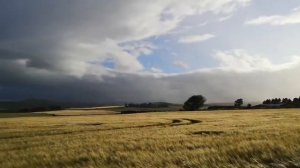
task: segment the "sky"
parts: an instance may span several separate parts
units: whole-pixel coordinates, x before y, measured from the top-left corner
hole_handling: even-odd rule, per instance
[[[154,0],[84,0],[28,0],[24,1],[12,0],[0,0],[0,100],[44,99],[70,101],[91,102],[131,102],[164,101],[181,103],[192,95],[201,94],[205,96],[209,102],[231,102],[238,98],[243,98],[247,101],[260,101],[267,98],[280,97],[298,97],[300,93],[299,79],[300,65],[300,1],[290,0]]]

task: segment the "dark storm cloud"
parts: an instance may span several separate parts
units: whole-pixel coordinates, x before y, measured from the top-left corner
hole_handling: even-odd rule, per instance
[[[9,98],[13,99],[20,98],[42,98],[50,98],[62,100],[79,101],[119,102],[129,102],[134,101],[138,102],[149,101],[163,101],[182,102],[188,97],[193,94],[203,94],[211,101],[223,102],[224,101],[231,101],[238,97],[242,97],[250,101],[255,101],[270,97],[291,97],[296,96],[297,85],[293,85],[300,82],[296,76],[300,69],[299,66],[294,68],[273,72],[262,71],[242,73],[232,71],[216,70],[205,72],[196,72],[188,74],[170,76],[158,77],[151,75],[125,74],[115,74],[115,76],[85,76],[79,79],[71,76],[64,76],[56,74],[45,74],[42,72],[35,74],[26,73],[18,74],[14,74],[14,72],[22,73],[22,69],[10,72],[3,72],[6,74],[11,74],[15,78],[1,78],[2,88],[1,92],[7,95],[1,94],[2,98]]]

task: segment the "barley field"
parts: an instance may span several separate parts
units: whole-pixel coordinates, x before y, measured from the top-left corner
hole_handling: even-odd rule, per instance
[[[102,109],[96,109],[87,111],[75,109],[57,112],[26,114],[0,114],[0,168],[70,167],[87,168],[100,167],[116,168],[121,167],[174,167],[193,168],[197,167],[204,168],[231,168],[235,167],[246,168],[266,167],[285,168],[295,168],[300,167],[300,111],[296,109],[223,111],[205,112],[174,112],[131,114],[124,115]]]

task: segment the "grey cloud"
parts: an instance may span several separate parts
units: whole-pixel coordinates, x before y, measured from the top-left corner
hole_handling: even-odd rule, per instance
[[[186,17],[190,15],[201,14],[206,12],[223,13],[227,13],[233,10],[239,6],[243,6],[251,0],[221,0],[213,1],[207,0],[199,2],[198,0],[190,0],[184,3],[182,1],[166,0],[145,1],[135,0],[131,1],[127,0],[115,0],[111,1],[99,0],[89,0],[84,2],[77,0],[64,0],[58,1],[36,0],[29,0],[25,2],[21,1],[0,1],[1,8],[0,31],[0,49],[5,50],[9,50],[15,53],[23,53],[27,55],[26,59],[29,61],[28,66],[57,71],[63,70],[77,76],[81,76],[87,72],[90,67],[89,62],[99,61],[102,62],[109,58],[115,60],[117,65],[116,68],[121,71],[139,71],[143,69],[137,57],[126,52],[119,44],[122,43],[144,40],[150,37],[162,35],[177,27],[178,24]],[[74,68],[68,69],[67,66],[81,66],[79,72],[73,72]],[[97,47],[87,49],[78,47],[83,44],[92,45]],[[108,45],[113,46],[109,52],[105,51]],[[79,56],[73,51],[78,51],[82,54]],[[6,53],[0,53],[1,58]],[[140,54],[144,52],[134,52]],[[144,48],[139,50],[146,51]],[[163,17],[166,15],[171,17]]]

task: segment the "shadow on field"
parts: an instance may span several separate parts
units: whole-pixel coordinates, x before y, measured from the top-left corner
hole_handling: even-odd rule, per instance
[[[196,131],[198,132],[194,132],[191,134],[196,135],[222,135],[226,133],[223,131]]]
[[[103,125],[103,123],[81,123],[76,125],[89,126],[96,126]]]
[[[0,112],[0,118],[12,118],[27,117],[47,117],[52,116],[51,114],[41,113],[19,113],[15,112],[7,113]]]
[[[173,119],[171,124],[167,125],[170,126],[177,126],[190,125],[200,123],[203,121],[192,119]]]

